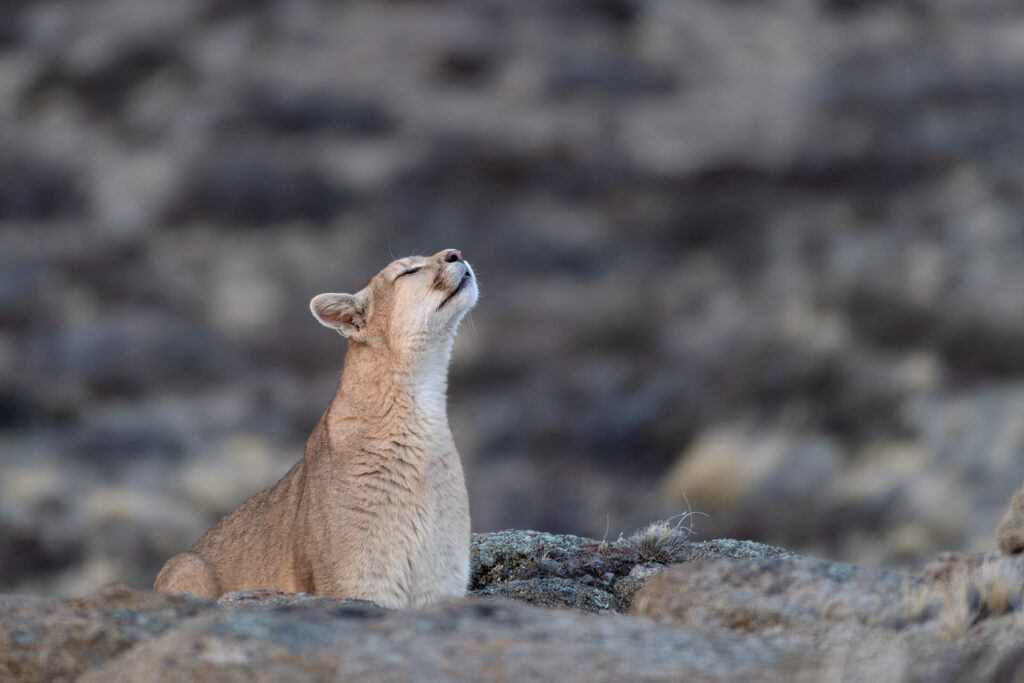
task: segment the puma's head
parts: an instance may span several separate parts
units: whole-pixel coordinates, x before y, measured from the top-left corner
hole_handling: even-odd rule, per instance
[[[460,321],[477,301],[478,289],[472,269],[457,249],[446,249],[432,256],[413,256],[393,261],[373,277],[362,289],[355,293],[325,293],[315,296],[310,303],[311,312],[321,324],[336,330],[351,341],[400,353],[424,351],[438,345],[449,344]]]

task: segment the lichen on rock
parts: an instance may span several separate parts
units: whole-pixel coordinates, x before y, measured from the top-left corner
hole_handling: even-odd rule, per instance
[[[633,596],[648,579],[664,570],[670,563],[712,558],[764,558],[790,556],[790,551],[749,541],[719,540],[699,542],[684,541],[672,544],[668,563],[645,560],[638,551],[635,541],[622,537],[611,543],[570,535],[559,535],[527,530],[506,530],[500,532],[477,534],[473,536],[470,587],[472,594],[486,597],[495,596],[506,597],[541,606],[564,606],[596,612],[624,612],[629,610]]]

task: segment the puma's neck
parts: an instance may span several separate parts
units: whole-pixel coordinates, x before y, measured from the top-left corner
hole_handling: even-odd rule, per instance
[[[354,437],[363,439],[404,441],[422,434],[435,433],[440,426],[448,433],[446,402],[448,368],[452,345],[450,341],[441,348],[436,348],[415,357],[399,356],[386,350],[356,343],[349,343],[342,375],[337,392],[324,417],[331,443],[345,442]]]

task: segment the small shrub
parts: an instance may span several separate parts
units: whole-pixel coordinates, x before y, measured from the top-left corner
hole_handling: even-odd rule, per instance
[[[941,590],[937,587],[926,591],[932,595],[938,593],[940,604],[939,616],[943,634],[954,641],[967,633],[974,624],[983,619],[1017,612],[1018,623],[1024,623],[1022,600],[1024,600],[1024,575],[1010,563],[994,559],[987,559],[977,569],[959,571]],[[921,601],[929,599],[905,591],[905,612],[909,618],[921,607]]]
[[[931,616],[934,603],[933,589],[930,585],[924,584],[911,585],[909,576],[905,576],[903,590],[903,607],[904,617],[911,621],[921,621]]]
[[[669,563],[677,559],[684,545],[693,532],[693,517],[701,513],[688,511],[674,517],[654,522],[633,534],[628,541],[635,547],[638,554],[643,560],[652,562]]]
[[[951,641],[959,639],[968,632],[979,616],[979,603],[977,590],[970,582],[965,574],[959,574],[952,579],[941,597],[941,607],[940,616],[943,634]]]
[[[988,616],[997,616],[1013,611],[1015,607],[1020,610],[1020,604],[1023,578],[1009,563],[994,561],[987,561],[981,567],[975,584],[979,595],[980,609]]]

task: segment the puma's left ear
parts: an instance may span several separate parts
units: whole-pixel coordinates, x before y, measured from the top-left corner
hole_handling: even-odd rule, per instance
[[[322,324],[337,331],[344,336],[351,338],[358,338],[365,328],[365,304],[364,297],[359,293],[354,295],[345,293],[324,293],[316,296],[310,301],[310,309],[315,318]]]

